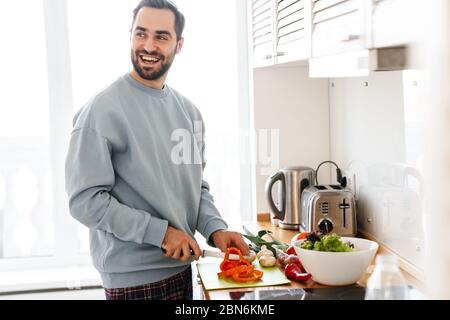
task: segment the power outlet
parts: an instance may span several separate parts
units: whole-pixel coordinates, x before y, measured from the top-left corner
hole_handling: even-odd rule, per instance
[[[347,185],[346,183],[346,188],[350,189],[355,199],[356,200],[357,200],[356,185],[356,175],[353,173],[352,172],[343,170],[342,173],[343,177],[347,178],[346,179]]]

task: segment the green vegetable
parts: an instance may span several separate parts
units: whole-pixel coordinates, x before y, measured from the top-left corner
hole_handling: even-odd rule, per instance
[[[315,237],[310,237],[311,240],[306,240],[301,244],[301,248],[311,250],[329,252],[353,252],[353,244],[349,243],[344,243],[338,235],[334,233],[330,234],[322,235]]]
[[[243,228],[245,234],[243,234],[244,237],[251,241],[250,248],[256,252],[258,252],[261,250],[261,246],[264,245],[266,246],[268,250],[272,251],[275,256],[276,253],[276,249],[287,250],[289,245],[280,241],[273,236],[271,230],[263,230],[259,231],[257,235],[255,235],[248,230],[244,225]],[[273,241],[268,241],[261,238],[266,235]]]
[[[314,245],[313,242],[312,242],[308,240],[304,241],[301,245],[301,248],[309,250],[313,250],[314,249]]]

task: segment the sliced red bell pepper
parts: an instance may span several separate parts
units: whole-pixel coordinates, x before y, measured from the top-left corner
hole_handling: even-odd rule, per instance
[[[237,262],[239,261],[225,261],[225,260],[221,262],[220,267],[221,271],[225,271],[237,267]]]
[[[237,281],[238,282],[249,282],[258,281],[262,278],[263,272],[259,270],[253,270],[251,274],[250,275],[234,274],[232,276],[233,280]]]
[[[229,277],[236,273],[238,274],[248,272],[248,269],[254,267],[244,266],[246,265],[242,265],[218,273],[219,277]]]
[[[263,275],[263,272],[259,270],[255,270],[252,264],[245,260],[241,253],[239,249],[233,248],[228,248],[226,253],[224,259],[220,265],[221,272],[217,275],[221,278],[232,278],[234,281],[241,282],[260,281]],[[229,254],[235,254],[239,255],[240,260],[229,260]]]
[[[242,254],[239,249],[233,248],[228,248],[226,253],[224,259],[220,265],[220,267],[221,271],[225,271],[236,267],[242,265],[251,265],[248,261],[243,258]],[[239,255],[240,259],[241,260],[229,260],[229,256],[230,254],[234,254]]]

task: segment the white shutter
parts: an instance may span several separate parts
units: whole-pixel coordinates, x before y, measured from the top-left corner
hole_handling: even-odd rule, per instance
[[[313,30],[312,37],[312,57],[360,49],[364,48],[365,27],[364,20],[364,4],[363,0],[312,0],[312,26]]]
[[[309,0],[277,0],[276,7],[276,18],[277,24],[276,28],[277,34],[276,39],[277,43],[277,62],[280,63],[307,58],[307,47],[306,16],[306,12],[305,3]]]
[[[305,15],[304,4],[305,0],[278,0],[277,7],[277,36],[278,44],[281,45],[293,41],[305,38]]]
[[[273,9],[273,0],[253,0],[252,7],[252,16],[253,44],[254,62],[256,67],[257,66],[272,64],[274,60],[273,49],[274,28]]]

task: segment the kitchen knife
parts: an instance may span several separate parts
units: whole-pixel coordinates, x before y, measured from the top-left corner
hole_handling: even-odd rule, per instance
[[[201,257],[205,258],[206,257],[224,258],[225,257],[225,253],[220,251],[216,251],[204,249],[202,249],[201,252]],[[228,258],[230,259],[228,260],[240,260],[240,259],[239,255],[234,254],[230,254]],[[242,257],[248,261],[250,260],[250,257],[248,256],[244,256]],[[165,253],[166,249],[162,249],[163,253]],[[193,252],[191,249],[191,254],[193,254]]]
[[[202,252],[201,257],[205,258],[206,257],[211,257],[222,258],[222,260],[225,256],[225,254],[224,252],[209,250],[205,249],[200,251]],[[240,260],[240,259],[239,255],[235,254],[230,254],[228,258],[230,259],[228,260]],[[248,261],[251,258],[248,256],[244,256],[242,257]]]

